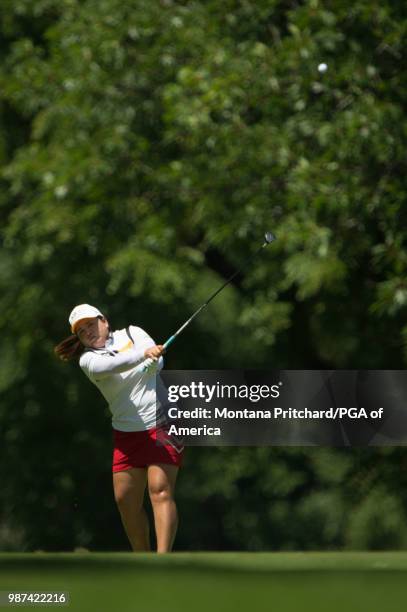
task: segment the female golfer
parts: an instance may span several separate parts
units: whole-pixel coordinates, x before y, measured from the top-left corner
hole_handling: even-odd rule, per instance
[[[148,519],[143,506],[144,493],[147,484],[153,511],[158,553],[171,552],[178,524],[177,508],[174,499],[175,484],[178,470],[182,463],[183,446],[165,432],[165,415],[162,408],[165,403],[166,390],[158,373],[163,364],[163,345],[155,345],[151,337],[139,327],[133,326],[112,332],[106,318],[98,309],[86,303],[74,307],[69,317],[72,334],[55,348],[56,354],[64,361],[78,358],[80,367],[108,401],[112,416],[114,450],[113,455],[113,486],[115,498],[127,536],[134,551],[150,551]],[[146,371],[143,362],[149,358],[151,364]]]

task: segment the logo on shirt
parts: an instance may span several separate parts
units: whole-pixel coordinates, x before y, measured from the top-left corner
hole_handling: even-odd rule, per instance
[[[132,348],[133,344],[130,340],[126,345],[119,349],[118,352],[123,352]]]

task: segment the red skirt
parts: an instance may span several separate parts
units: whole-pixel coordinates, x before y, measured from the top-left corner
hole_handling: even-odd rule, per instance
[[[154,428],[148,430],[132,432],[124,432],[113,429],[113,472],[128,470],[135,467],[145,467],[152,464],[157,464],[161,463],[174,465],[180,467],[182,464],[184,452],[184,448],[180,440],[167,433],[164,428]]]

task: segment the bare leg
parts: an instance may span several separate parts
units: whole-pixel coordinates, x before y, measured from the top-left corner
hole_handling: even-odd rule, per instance
[[[148,519],[143,506],[144,493],[147,480],[147,468],[132,468],[132,469],[120,472],[113,473],[113,485],[115,498],[121,517],[123,525],[133,550],[134,551],[150,551],[149,530]]]
[[[154,515],[155,527],[157,542],[157,552],[160,553],[170,552],[173,545],[178,525],[178,517],[176,505],[174,499],[175,483],[179,467],[173,465],[161,464],[148,465],[148,487]]]

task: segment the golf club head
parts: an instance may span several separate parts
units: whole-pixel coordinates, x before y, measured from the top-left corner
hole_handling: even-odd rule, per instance
[[[276,238],[274,234],[270,232],[266,232],[265,235],[265,240],[267,244],[269,244],[275,240]]]

